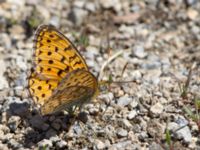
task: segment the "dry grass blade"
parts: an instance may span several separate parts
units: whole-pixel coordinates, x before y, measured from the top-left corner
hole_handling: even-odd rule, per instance
[[[103,64],[100,70],[99,77],[98,77],[100,81],[102,79],[104,72],[105,67],[106,68],[109,63],[119,56],[123,54],[123,52],[125,51],[121,50],[119,51],[113,55],[105,62]]]

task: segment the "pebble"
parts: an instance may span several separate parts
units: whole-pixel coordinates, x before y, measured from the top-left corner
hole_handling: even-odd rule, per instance
[[[126,95],[121,97],[117,100],[117,104],[122,107],[124,107],[128,105],[130,102],[131,104],[132,98]]]
[[[131,110],[133,111],[130,111],[128,115],[128,119],[131,120],[137,115],[137,112],[135,110]]]
[[[0,143],[0,149],[3,150],[9,150],[8,146],[9,145],[5,144]]]
[[[49,125],[44,122],[43,118],[39,115],[36,115],[32,117],[29,122],[30,122],[30,123],[33,128],[41,129],[45,131],[48,129]]]
[[[148,55],[147,54],[144,50],[144,47],[140,45],[136,45],[138,46],[134,46],[133,50],[135,50],[133,52],[136,57],[140,58],[144,58]]]
[[[1,58],[0,60],[0,66],[1,70],[0,75],[0,84],[1,82],[0,86],[0,90],[5,89],[3,88],[8,88],[8,83],[5,77],[4,78],[4,74],[6,70],[6,66],[5,61],[4,62]]]
[[[101,140],[96,139],[95,142],[95,147],[100,150],[105,149],[106,145],[105,147],[104,141],[103,143]]]
[[[12,114],[20,116],[26,116],[26,117],[28,116],[30,112],[29,111],[29,103],[28,105],[27,101],[22,101],[17,98],[18,99],[13,99],[12,97],[8,97],[9,106],[10,110],[12,113]]]
[[[38,143],[38,147],[41,149],[52,148],[53,146],[52,142],[50,140],[44,139]]]
[[[124,137],[125,137],[129,134],[128,133],[125,129],[121,128],[119,128],[118,130],[117,128],[117,133],[118,137],[121,137],[119,138]]]
[[[46,133],[45,136],[47,138],[57,135],[57,132],[53,129],[50,128]]]
[[[112,8],[117,11],[120,11],[122,7],[120,1],[118,0],[100,0],[99,2],[102,7],[106,9],[111,8]]]
[[[21,118],[18,116],[11,116],[8,121],[8,126],[12,132],[15,132],[16,131],[18,127],[21,122]]]
[[[184,139],[182,140],[186,143],[190,143],[192,141],[192,137],[191,132],[188,126],[185,126],[185,127],[181,129],[176,132],[177,138],[178,139]]]
[[[134,149],[135,145],[134,147],[135,144],[131,144],[133,143],[129,140],[125,140],[127,141],[121,141],[114,144],[107,149],[115,150],[118,149],[116,150],[125,149]]]
[[[75,25],[80,26],[83,22],[88,14],[89,13],[85,10],[78,8],[74,7],[70,13],[69,12],[69,16],[68,16],[70,21],[72,21]]]
[[[187,15],[189,19],[194,20],[199,16],[199,15],[198,11],[195,10],[190,8],[190,9],[187,10]]]
[[[60,141],[56,143],[56,147],[59,149],[67,149],[67,142],[63,140]]]
[[[160,146],[162,145],[154,142],[149,146],[149,150],[164,150],[163,147]]]
[[[88,11],[93,12],[97,11],[96,10],[96,7],[94,3],[90,2],[87,2],[85,5],[85,7]]]
[[[157,103],[153,105],[152,105],[150,109],[151,113],[156,114],[161,114],[162,113],[164,108],[162,104],[158,102],[159,103]]]

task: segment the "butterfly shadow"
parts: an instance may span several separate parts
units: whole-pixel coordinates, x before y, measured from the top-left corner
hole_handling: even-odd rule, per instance
[[[22,125],[25,129],[24,130],[24,139],[20,142],[22,143],[24,147],[29,148],[38,147],[38,143],[43,140],[52,138],[58,136],[63,132],[68,133],[68,132],[73,124],[74,124],[76,120],[79,120],[83,122],[87,121],[87,117],[86,113],[81,113],[77,116],[66,114],[62,112],[44,116],[40,115],[39,111],[37,110],[30,111],[30,104],[29,104],[25,102],[21,103],[12,103],[9,105],[9,109],[7,111],[7,118],[9,118],[12,116],[20,116]]]

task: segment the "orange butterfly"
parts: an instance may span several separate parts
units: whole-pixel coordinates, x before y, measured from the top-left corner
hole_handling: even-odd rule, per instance
[[[49,114],[66,109],[70,109],[74,106],[78,106],[80,108],[84,103],[88,102],[95,97],[98,93],[98,82],[96,78],[93,74],[88,71],[88,67],[85,61],[81,55],[77,50],[70,40],[57,30],[54,26],[48,25],[40,25],[35,34],[34,52],[33,63],[33,68],[31,72],[30,76],[28,80],[28,86],[29,92],[33,99],[35,103],[41,105],[41,113],[44,115]]]

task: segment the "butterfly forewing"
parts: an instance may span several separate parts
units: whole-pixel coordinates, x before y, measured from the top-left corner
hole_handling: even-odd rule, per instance
[[[83,58],[82,57],[70,41],[65,36],[52,26],[42,25],[37,30],[35,36],[35,57],[34,61],[36,65],[35,69],[37,73],[39,73],[43,75],[47,78],[52,79],[61,80],[67,73],[77,69],[83,69],[88,70],[88,68]],[[52,72],[51,71],[53,68],[56,76],[52,76]]]

